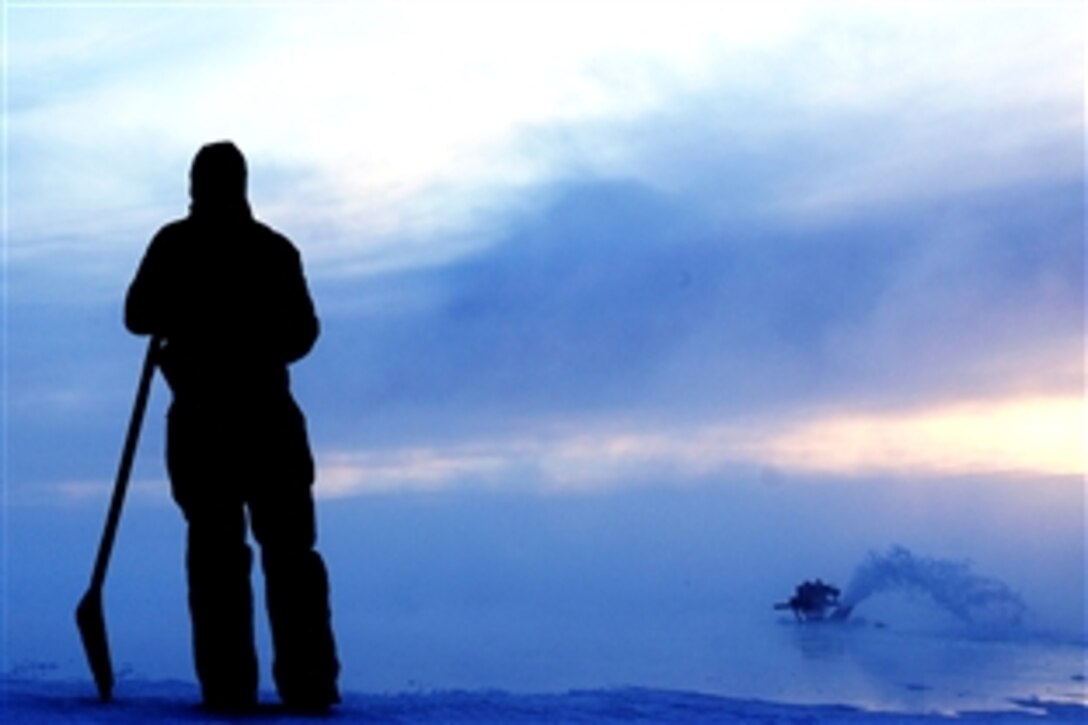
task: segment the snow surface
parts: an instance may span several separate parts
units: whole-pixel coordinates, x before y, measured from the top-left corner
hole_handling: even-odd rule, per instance
[[[361,498],[321,502],[321,547],[330,565],[345,703],[336,720],[455,722],[927,721],[949,716],[984,722],[1056,720],[1088,722],[1083,490],[949,482],[937,489],[890,483],[872,487],[780,484],[633,490],[595,495],[484,492]],[[105,592],[105,608],[118,680],[115,704],[96,703],[72,617],[86,582],[104,508],[101,500],[60,506],[14,506],[9,509],[0,669],[5,697],[0,722],[99,721],[201,721],[188,646],[182,523],[171,504],[135,499],[125,515]],[[804,626],[771,608],[805,578],[822,577],[861,597],[849,626]],[[269,691],[267,628],[258,617],[264,690]],[[271,708],[257,720],[284,718]]]
[[[1028,700],[1012,703],[1018,710],[940,714],[874,712],[838,705],[803,706],[686,692],[635,688],[577,691],[555,694],[517,694],[499,691],[462,691],[379,694],[347,694],[343,704],[327,716],[306,717],[281,711],[274,705],[263,705],[258,713],[234,717],[212,715],[196,706],[197,692],[194,686],[179,682],[131,680],[120,683],[117,699],[109,704],[96,701],[90,682],[4,679],[0,713],[4,723],[80,722],[120,723],[223,722],[332,722],[355,721],[399,723],[614,722],[691,723],[708,722],[773,723],[806,722],[886,723],[897,722],[1086,722],[1088,709],[1076,704]]]

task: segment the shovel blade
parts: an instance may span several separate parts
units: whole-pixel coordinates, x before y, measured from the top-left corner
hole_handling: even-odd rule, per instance
[[[101,590],[93,587],[82,598],[76,610],[76,620],[87,659],[94,678],[100,699],[107,702],[111,699],[114,680],[102,603]]]

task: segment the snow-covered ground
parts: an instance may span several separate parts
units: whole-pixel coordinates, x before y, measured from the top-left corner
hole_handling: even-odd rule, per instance
[[[794,705],[689,692],[632,688],[575,691],[549,694],[519,694],[490,690],[379,694],[349,693],[330,716],[306,717],[281,711],[273,704],[263,704],[258,713],[232,718],[205,712],[195,705],[197,688],[188,683],[130,680],[123,683],[124,695],[112,703],[98,703],[88,682],[5,679],[0,711],[4,723],[91,722],[111,723],[180,722],[304,722],[357,721],[398,723],[459,722],[644,722],[667,723],[731,722],[770,723],[805,722],[889,723],[894,722],[1084,722],[1088,712],[1083,706],[1052,701],[1028,700],[1009,702],[1009,707],[1000,711],[964,711],[956,714],[875,712],[842,705]]]
[[[911,486],[713,486],[586,495],[487,492],[377,497],[322,502],[321,547],[330,564],[345,702],[338,719],[397,722],[618,721],[922,721],[953,717],[983,721],[1088,721],[1082,490],[1054,488],[1026,499],[1019,488],[950,483],[937,490]],[[104,599],[118,681],[114,704],[97,704],[71,616],[85,584],[101,520],[102,501],[54,508],[29,505],[9,509],[5,566],[2,722],[201,720],[188,650],[181,521],[169,504],[135,497],[123,523]],[[806,577],[833,581],[858,603],[846,626],[797,624],[789,614],[771,609]],[[267,672],[267,634],[262,621],[258,629]],[[270,707],[260,720],[284,717]],[[901,513],[924,505],[924,516]],[[267,678],[265,700],[274,703]]]

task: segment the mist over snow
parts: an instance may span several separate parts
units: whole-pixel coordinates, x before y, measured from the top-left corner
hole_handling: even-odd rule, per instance
[[[778,479],[739,470],[730,481],[690,481],[683,487],[643,484],[608,492],[539,493],[511,488],[370,495],[323,502],[319,508],[321,540],[332,576],[334,618],[348,692],[420,692],[498,689],[513,693],[559,693],[571,690],[642,687],[800,704],[839,703],[865,708],[912,712],[1011,709],[1011,697],[1083,702],[1085,627],[1081,490],[1050,482],[1047,503],[1025,503],[1021,482],[947,480],[927,492],[908,482],[840,483]],[[27,506],[12,511],[8,540],[17,552],[6,577],[11,590],[5,651],[8,673],[53,681],[80,679],[90,687],[71,615],[86,582],[103,499],[63,507]],[[139,697],[141,680],[192,680],[182,573],[182,524],[170,506],[142,494],[126,514],[105,599],[112,646],[121,677],[117,697]],[[943,586],[875,587],[843,627],[804,627],[771,608],[803,580],[819,577],[849,591],[852,578],[887,559],[930,568]],[[1015,627],[956,616],[947,603],[978,590],[978,582],[999,582],[1024,608]],[[264,686],[270,689],[268,636],[260,625]],[[920,506],[930,512],[924,519],[901,514]],[[1009,532],[1045,531],[1048,537],[1008,536]]]
[[[966,624],[1001,633],[1015,632],[1021,625],[1027,608],[1020,595],[1004,582],[977,574],[972,570],[969,562],[915,556],[906,548],[894,545],[885,554],[873,553],[855,570],[842,596],[842,605],[854,608],[867,599],[882,592],[904,590],[930,596],[935,605],[947,611]]]

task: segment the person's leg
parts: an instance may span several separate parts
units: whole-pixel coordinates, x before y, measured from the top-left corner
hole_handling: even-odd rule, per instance
[[[194,659],[205,705],[218,709],[243,709],[254,706],[257,700],[258,670],[253,628],[252,594],[250,579],[252,552],[245,542],[246,531],[244,510],[241,505],[219,504],[190,508],[188,512],[188,538],[187,567]]]
[[[233,472],[224,469],[227,451],[206,416],[198,416],[176,403],[169,413],[167,459],[173,495],[188,522],[187,572],[194,658],[205,704],[212,708],[243,709],[256,705],[258,684],[257,654],[254,641],[251,582],[252,553],[246,542],[246,524],[244,503],[235,486]]]
[[[313,499],[309,486],[269,487],[251,500],[251,517],[254,534],[260,545],[266,584],[266,598],[274,651],[273,673],[278,692],[286,706],[304,709],[323,709],[340,701],[336,683],[339,669],[331,623],[328,577],[324,561],[315,549],[316,529]]]

